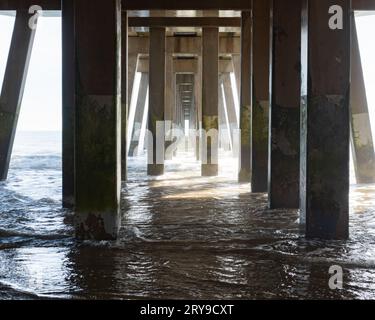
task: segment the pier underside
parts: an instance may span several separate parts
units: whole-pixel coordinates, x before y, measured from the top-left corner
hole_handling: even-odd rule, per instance
[[[63,91],[63,143],[62,182],[63,206],[74,210],[76,235],[77,239],[109,240],[118,238],[122,218],[127,220],[127,213],[121,202],[123,187],[130,183],[129,160],[145,161],[148,176],[157,183],[170,174],[166,167],[166,161],[184,161],[181,153],[191,153],[199,165],[201,179],[211,177],[215,188],[220,188],[220,178],[225,166],[235,168],[236,186],[243,191],[237,198],[248,206],[241,206],[242,216],[251,219],[254,212],[252,205],[258,200],[267,207],[265,215],[275,220],[278,210],[291,209],[296,211],[302,236],[316,239],[349,239],[349,151],[351,146],[358,183],[373,183],[375,179],[375,160],[370,121],[354,16],[354,10],[374,10],[372,1],[339,0],[331,1],[294,0],[287,3],[281,0],[189,1],[129,1],[111,0],[106,2],[95,0],[40,1],[45,15],[62,15]],[[6,181],[35,31],[28,25],[30,1],[2,1],[0,11],[15,15],[15,26],[0,99],[0,178]],[[182,178],[177,175],[175,179],[189,180],[193,190],[186,192],[201,194],[202,190],[193,191],[200,177]],[[168,197],[184,199],[185,193],[176,188]],[[224,151],[234,160],[230,164],[221,156]],[[165,201],[163,194],[153,200],[159,203]]]

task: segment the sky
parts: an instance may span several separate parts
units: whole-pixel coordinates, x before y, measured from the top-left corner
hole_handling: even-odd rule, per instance
[[[39,22],[33,49],[18,126],[18,130],[23,131],[61,131],[61,19],[54,17],[42,17]],[[371,16],[363,16],[357,17],[357,26],[366,86],[367,90],[367,96],[372,120],[373,134],[375,135],[375,43],[373,40],[373,30],[375,30],[375,15]],[[14,17],[4,16],[0,15],[0,87],[2,83],[5,66],[9,48],[14,21]]]
[[[43,17],[39,20],[27,78],[25,88],[17,130],[22,131],[61,131],[61,19],[54,17]],[[0,86],[2,85],[6,62],[8,54],[14,22],[14,17],[4,16],[0,16]]]
[[[363,16],[357,17],[356,22],[359,42],[361,54],[362,66],[364,74],[367,98],[369,109],[370,118],[372,127],[372,131],[374,142],[375,140],[375,43],[373,40],[373,33],[375,29],[375,12],[374,15]]]

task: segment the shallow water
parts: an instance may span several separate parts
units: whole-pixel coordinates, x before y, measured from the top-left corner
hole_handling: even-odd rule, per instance
[[[119,240],[114,242],[76,242],[73,237],[72,219],[73,215],[70,211],[61,209],[61,176],[60,135],[43,133],[21,134],[17,138],[8,181],[0,184],[0,299],[67,298],[182,298],[194,299],[311,298],[315,299],[330,298],[375,298],[375,186],[351,186],[350,241],[305,241],[299,230],[298,212],[291,210],[267,210],[267,197],[262,194],[251,194],[249,185],[236,183],[234,162],[226,156],[222,167],[227,168],[216,178],[199,178],[199,166],[188,153],[166,164],[167,175],[157,179],[146,178],[145,159],[129,159],[129,181],[123,185],[122,208],[123,217]],[[331,265],[341,265],[344,270],[344,290],[330,290],[328,285],[329,275],[328,270]]]

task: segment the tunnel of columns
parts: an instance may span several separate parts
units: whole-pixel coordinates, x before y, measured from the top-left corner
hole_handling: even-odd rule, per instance
[[[375,163],[371,130],[353,11],[375,9],[372,1],[338,0],[331,1],[293,0],[172,1],[65,0],[61,1],[40,1],[44,10],[61,10],[63,38],[63,206],[74,209],[77,239],[117,239],[120,223],[121,183],[126,184],[129,172],[128,161],[144,161],[149,176],[159,180],[166,172],[166,162],[177,158],[184,162],[184,154],[189,153],[200,166],[201,177],[214,177],[220,175],[223,154],[232,158],[231,165],[236,167],[238,184],[245,184],[251,192],[267,194],[269,209],[299,209],[301,231],[307,238],[344,239],[349,238],[349,157],[351,145],[357,181],[363,183],[375,183]],[[28,1],[2,1],[0,9],[17,11],[15,27],[1,95],[0,112],[1,131],[0,142],[0,167],[2,180],[6,180],[17,121],[35,30],[28,28]]]

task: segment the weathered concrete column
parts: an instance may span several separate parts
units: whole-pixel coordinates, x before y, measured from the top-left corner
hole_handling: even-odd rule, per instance
[[[251,188],[253,193],[260,193],[268,191],[268,151],[269,129],[270,90],[271,60],[271,34],[272,30],[271,11],[272,0],[253,0],[253,82],[252,125],[252,171]]]
[[[202,131],[202,57],[199,55],[197,58],[197,67],[198,69],[194,77],[194,92],[195,96],[196,118],[196,127],[198,131],[196,137],[196,148],[195,153],[197,162],[198,160],[199,162],[201,157],[200,152],[200,135],[199,133],[201,129]]]
[[[166,58],[166,85],[165,89],[166,93],[165,100],[165,117],[166,124],[165,122],[166,127],[165,128],[166,132],[165,151],[165,160],[171,160],[173,156],[173,152],[167,152],[168,146],[173,143],[172,138],[172,129],[175,106],[175,94],[176,80],[173,65],[174,67],[173,49],[173,45],[172,47],[173,42],[168,41],[166,45],[166,49],[167,53]]]
[[[121,173],[121,10],[121,0],[102,1],[98,0],[75,0],[76,42],[76,126],[75,134],[76,140],[76,157],[75,161],[76,173],[76,236],[80,239],[116,239],[120,223],[119,205],[120,201]]]
[[[351,144],[357,183],[375,183],[375,157],[373,139],[371,129],[364,78],[363,73],[359,46],[357,33],[354,16],[352,19],[352,44],[351,48],[352,65],[351,74],[352,78],[351,83],[350,108],[351,112]]]
[[[249,183],[251,180],[251,128],[252,80],[252,15],[251,11],[243,11],[242,14],[241,37],[241,78],[240,101],[240,128],[241,132],[240,137],[239,175],[239,182]]]
[[[349,232],[348,227],[349,183],[349,134],[350,130],[349,107],[350,79],[350,4],[351,0],[328,0],[326,1],[308,1],[308,13],[303,9],[304,15],[302,21],[302,46],[301,129],[301,161],[300,184],[301,222],[306,228],[306,237],[310,238],[333,239],[347,239]],[[329,7],[334,6],[341,6],[343,11],[342,20],[340,15],[329,14]]]
[[[30,17],[27,10],[17,10],[11,44],[6,67],[4,77],[0,100],[0,182],[7,179],[8,172],[16,129],[26,81],[29,64],[35,35],[36,29],[31,29],[28,24]]]
[[[219,43],[219,29],[216,27],[203,28],[202,35],[202,128],[206,137],[201,138],[202,147],[201,162],[202,160],[201,170],[202,176],[216,176],[218,173],[218,102],[219,76],[218,72],[219,62],[219,55],[218,51]]]
[[[300,48],[301,40],[301,0],[273,0],[273,38],[272,89],[272,97],[270,119],[271,128],[270,132],[269,177],[269,208],[299,208],[299,155],[300,105],[300,69],[301,53]]]
[[[62,0],[62,53],[63,51],[62,58],[62,197],[63,207],[68,208],[74,207],[74,177],[75,173],[74,154],[75,111],[75,39],[74,28],[75,30],[74,17],[74,0]]]
[[[126,138],[128,119],[128,55],[128,16],[127,11],[123,11],[121,15],[122,20],[121,23],[121,81],[121,146],[121,168],[122,180],[125,181],[127,180],[127,138]],[[133,66],[134,69],[137,68]]]
[[[166,79],[165,75],[166,65],[166,32],[165,28],[150,28],[150,45],[149,68],[149,105],[148,128],[152,135],[152,141],[149,142],[148,152],[152,152],[152,158],[149,153],[148,175],[155,176],[163,175],[164,171],[165,127],[163,123],[165,111],[165,101]]]

